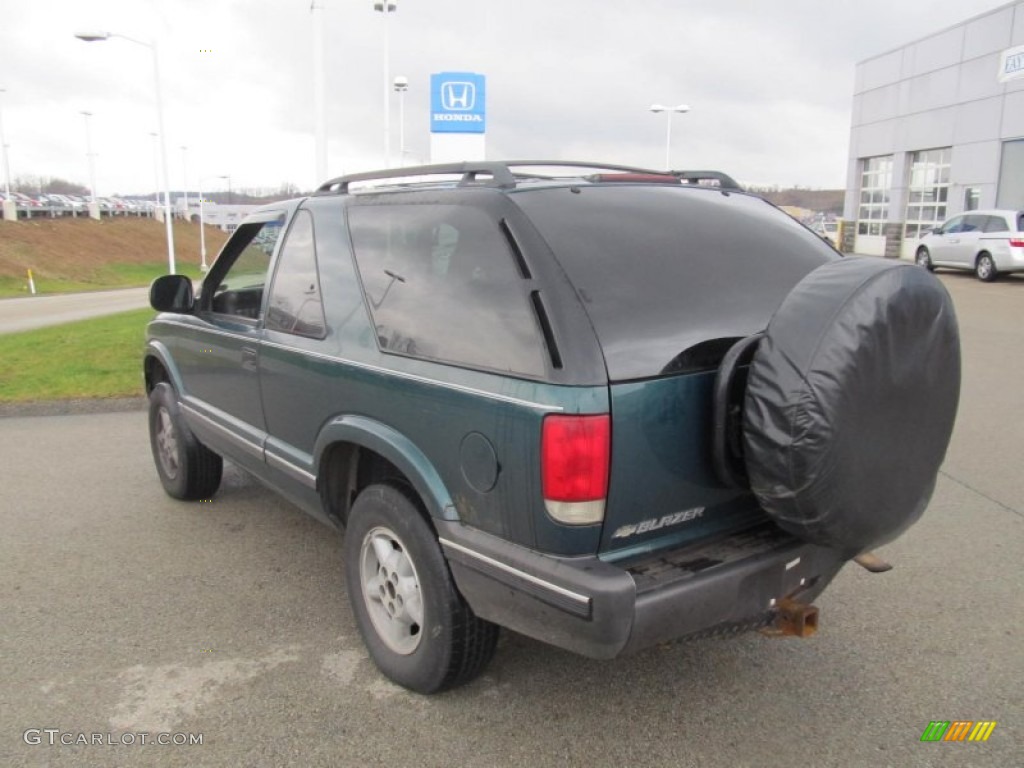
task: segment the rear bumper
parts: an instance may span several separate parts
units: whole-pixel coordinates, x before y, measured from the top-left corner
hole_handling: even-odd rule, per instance
[[[773,619],[777,602],[786,597],[809,603],[825,589],[848,558],[833,550],[798,541],[769,525],[631,563],[606,563],[594,557],[567,558],[543,555],[457,523],[435,522],[457,587],[478,616],[526,635],[593,658],[609,658],[677,638],[730,632],[764,626]]]

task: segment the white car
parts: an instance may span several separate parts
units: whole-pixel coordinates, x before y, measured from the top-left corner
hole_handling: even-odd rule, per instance
[[[915,253],[915,262],[931,271],[938,266],[973,271],[980,280],[988,282],[995,280],[1000,274],[1024,270],[1024,210],[977,210],[955,216],[922,237]]]

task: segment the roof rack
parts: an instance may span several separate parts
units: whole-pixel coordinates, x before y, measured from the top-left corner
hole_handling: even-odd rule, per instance
[[[582,178],[597,181],[609,180],[604,174],[598,173],[589,177],[581,174],[564,175],[514,172],[514,168],[578,168],[626,174],[639,181],[653,181],[657,179],[677,179],[680,183],[695,184],[713,180],[722,188],[740,190],[740,186],[728,175],[718,171],[660,171],[623,165],[574,161],[530,160],[511,161],[481,161],[415,166],[346,175],[327,181],[318,188],[316,195],[348,194],[350,184],[357,182],[407,179],[409,183],[422,183],[425,176],[461,176],[455,183],[459,187],[479,186],[506,189],[516,188],[517,180],[537,179]]]

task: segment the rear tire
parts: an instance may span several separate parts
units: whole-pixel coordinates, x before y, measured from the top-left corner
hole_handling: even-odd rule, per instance
[[[975,268],[976,277],[983,282],[992,282],[996,280],[998,276],[998,271],[991,255],[987,253],[982,253],[977,258]]]
[[[417,693],[430,694],[466,683],[479,674],[493,657],[499,633],[498,626],[477,618],[456,590],[436,537],[410,493],[397,485],[378,484],[365,487],[353,504],[345,535],[345,568],[350,602],[360,633],[374,663],[390,680]]]
[[[158,474],[165,491],[174,498],[182,500],[195,500],[211,498],[221,483],[223,464],[222,458],[198,441],[192,433],[181,414],[176,395],[169,383],[161,382],[154,387],[149,398],[149,426],[151,447]]]

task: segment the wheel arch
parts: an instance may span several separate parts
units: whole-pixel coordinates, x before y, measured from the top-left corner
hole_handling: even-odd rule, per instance
[[[364,416],[346,415],[331,419],[321,431],[314,446],[314,464],[317,468],[318,490],[327,513],[344,525],[355,496],[361,488],[383,478],[405,482],[418,497],[429,519],[459,520],[450,495],[438,472],[422,450],[404,435],[386,424]]]
[[[180,373],[168,349],[163,343],[152,339],[147,342],[144,358],[143,369],[146,395],[150,394],[155,386],[162,381],[167,381],[175,391],[180,393],[183,391]]]

